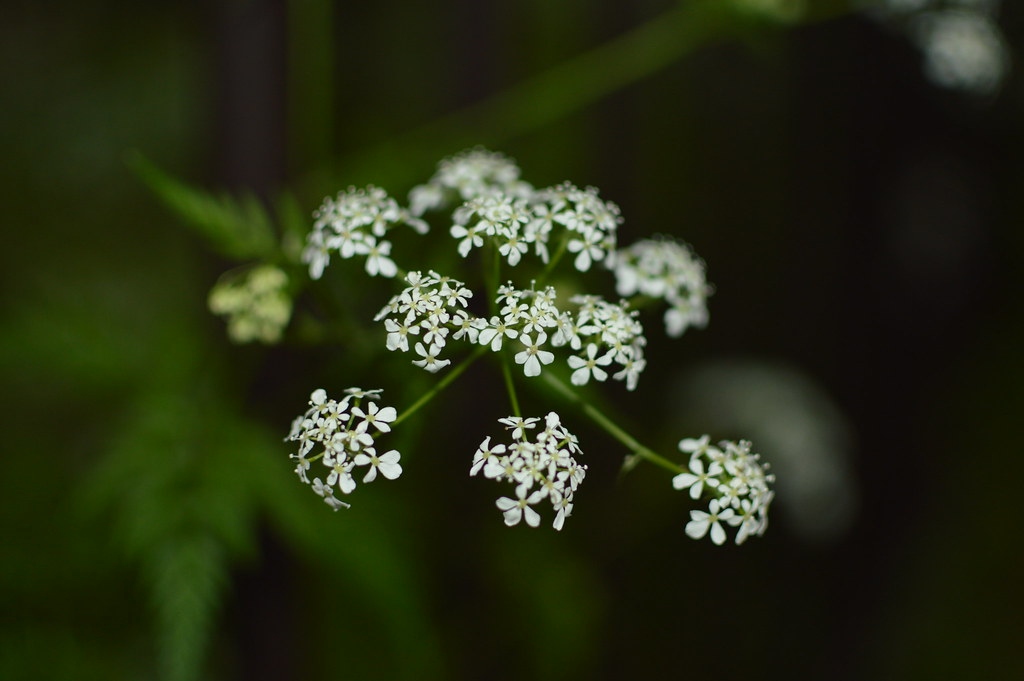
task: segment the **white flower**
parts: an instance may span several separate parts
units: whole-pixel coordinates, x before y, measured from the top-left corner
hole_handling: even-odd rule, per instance
[[[341,508],[350,508],[350,505],[337,499],[332,492],[330,486],[325,486],[319,478],[315,478],[312,484],[313,491],[319,496],[321,496],[324,500],[332,509],[336,511]]]
[[[352,415],[361,420],[356,429],[360,432],[365,432],[371,424],[379,431],[385,433],[391,430],[389,423],[393,421],[397,418],[397,413],[394,407],[387,406],[381,410],[375,402],[370,402],[365,413],[359,406],[352,409]]]
[[[473,247],[482,247],[483,241],[477,226],[467,228],[461,225],[455,224],[450,229],[451,236],[457,239],[461,239],[458,246],[458,251],[461,256],[465,258]]]
[[[508,429],[512,429],[512,438],[516,440],[524,439],[526,430],[535,428],[539,418],[535,417],[525,418],[511,416],[499,419],[499,423],[506,425]]]
[[[704,537],[710,526],[711,534],[711,540],[717,545],[723,544],[726,539],[726,534],[719,521],[727,521],[735,515],[732,508],[720,509],[718,499],[711,499],[709,506],[709,512],[691,510],[691,520],[687,525],[685,529],[686,534],[692,538],[697,539]]]
[[[357,255],[364,255],[368,253],[373,242],[374,238],[363,231],[356,225],[347,223],[334,226],[335,234],[327,238],[327,246],[332,249],[337,250],[343,259],[347,259]]]
[[[748,499],[742,499],[740,506],[740,512],[735,515],[728,521],[730,525],[739,527],[735,540],[736,545],[741,545],[749,536],[760,533],[761,521],[757,514],[757,507]]]
[[[338,457],[332,467],[326,481],[327,487],[332,487],[336,485],[345,494],[351,493],[357,485],[351,475],[352,464]]]
[[[485,477],[491,478],[499,476],[503,468],[498,463],[500,455],[504,454],[506,450],[505,444],[498,444],[490,448],[490,436],[488,436],[477,449],[470,472],[470,476],[475,476],[483,467]]]
[[[438,359],[437,354],[443,349],[440,345],[433,344],[427,350],[422,343],[415,343],[415,351],[424,359],[418,360],[413,360],[413,364],[422,368],[431,373],[435,373],[452,362],[446,359],[442,360]]]
[[[646,360],[642,358],[638,359],[629,358],[625,362],[621,371],[613,375],[613,379],[626,381],[627,390],[634,391],[638,383],[639,377],[646,365]]]
[[[369,249],[365,268],[367,273],[371,276],[380,275],[389,278],[394,277],[397,273],[397,266],[388,256],[391,250],[391,243],[387,241],[381,241]]]
[[[517,499],[502,497],[496,501],[496,506],[503,512],[505,525],[514,526],[525,516],[526,523],[532,527],[537,527],[540,522],[540,515],[532,508],[532,504],[538,503],[544,496],[541,491],[537,491],[525,498],[525,490],[517,488]]]
[[[479,331],[478,324],[479,319],[471,316],[467,313],[461,310],[453,314],[450,324],[456,330],[452,335],[453,340],[459,340],[464,337],[471,343],[476,344],[478,340]]]
[[[553,528],[560,531],[564,525],[565,520],[571,513],[573,505],[571,496],[561,496],[555,504],[554,503],[557,513],[553,524]]]
[[[712,462],[706,472],[703,463],[700,458],[692,458],[690,462],[689,467],[692,473],[683,473],[674,477],[672,481],[673,487],[678,490],[689,488],[692,499],[698,499],[703,491],[703,487],[706,483],[713,488],[717,488],[718,480],[712,477],[722,473],[722,467],[716,462]]]
[[[521,239],[519,235],[513,235],[504,243],[499,248],[499,253],[506,257],[510,266],[514,266],[518,264],[521,259],[522,255],[528,252],[528,245]]]
[[[397,478],[401,475],[403,469],[399,463],[400,455],[396,450],[391,450],[377,457],[372,451],[368,454],[362,453],[354,457],[354,463],[358,466],[371,465],[363,479],[364,483],[372,482],[376,477],[378,469],[383,476],[388,479],[393,480]]]
[[[600,245],[594,242],[599,239],[599,235],[595,233],[589,233],[583,240],[575,239],[570,240],[568,244],[568,251],[579,253],[574,261],[574,267],[579,271],[584,272],[588,271],[591,265],[592,261],[598,261],[602,260],[604,256],[604,252]]]
[[[597,357],[598,348],[596,344],[590,343],[587,347],[587,358],[585,359],[575,356],[569,356],[568,361],[570,368],[575,369],[571,377],[571,382],[575,385],[581,386],[587,383],[591,375],[598,381],[606,381],[607,373],[599,367],[610,365],[612,358],[612,353],[608,353],[600,357]]]
[[[403,322],[401,323],[391,319],[385,319],[385,328],[388,332],[386,343],[387,350],[400,350],[406,353],[409,349],[408,334],[418,335],[421,328],[417,325],[410,326]]]
[[[480,345],[490,345],[492,352],[499,352],[501,349],[503,337],[514,338],[518,337],[518,331],[507,327],[505,322],[494,316],[485,328],[481,330],[478,337],[478,341]]]
[[[515,355],[515,363],[524,365],[524,372],[526,376],[531,377],[538,376],[541,372],[542,365],[550,364],[554,361],[554,357],[553,353],[541,349],[541,346],[547,341],[547,337],[545,333],[541,332],[536,336],[536,342],[533,342],[530,335],[525,335],[520,338],[526,349]]]

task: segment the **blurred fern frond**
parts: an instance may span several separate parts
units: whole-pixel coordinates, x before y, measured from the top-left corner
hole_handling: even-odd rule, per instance
[[[249,192],[236,198],[226,195],[217,196],[188,185],[166,173],[136,151],[125,156],[128,165],[157,197],[186,223],[207,240],[212,248],[222,255],[236,259],[272,259],[277,250],[277,239],[270,216],[258,198]]]

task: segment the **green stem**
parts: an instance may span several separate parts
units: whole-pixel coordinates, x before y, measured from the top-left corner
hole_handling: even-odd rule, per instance
[[[563,229],[561,240],[554,255],[550,259],[547,265],[540,276],[534,283],[539,290],[546,281],[566,251],[570,233],[568,229]]]
[[[507,352],[501,352],[501,365],[506,387],[510,400],[514,415],[518,418],[522,417],[507,356]]]
[[[424,406],[440,392],[457,378],[477,359],[488,350],[488,346],[477,346],[472,353],[445,375],[415,402],[398,416],[391,424],[393,428]]]
[[[602,428],[636,455],[650,462],[674,473],[686,472],[680,465],[658,454],[640,443],[628,433],[597,408],[583,398],[550,371],[546,371],[541,374],[553,388],[569,400],[577,405]]]

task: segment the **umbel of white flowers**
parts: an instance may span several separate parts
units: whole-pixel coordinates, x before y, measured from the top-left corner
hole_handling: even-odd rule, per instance
[[[734,542],[741,544],[751,535],[762,536],[767,528],[767,510],[773,496],[770,486],[775,476],[767,472],[769,465],[760,462],[760,455],[751,453],[749,441],[722,441],[719,448],[709,444],[709,436],[705,435],[698,439],[684,439],[679,444],[680,451],[690,454],[688,470],[674,477],[672,483],[677,490],[689,489],[692,499],[700,499],[703,493],[711,496],[708,511],[691,510],[691,520],[684,529],[689,536],[698,540],[710,532],[711,541],[721,546],[727,538],[722,523],[738,528]]]
[[[501,363],[514,415],[498,419],[511,433],[511,442],[494,443],[486,436],[472,459],[470,474],[513,484],[513,494],[495,501],[507,525],[539,526],[538,504],[549,501],[554,512],[553,528],[561,530],[574,507],[574,496],[588,469],[575,458],[581,455],[579,444],[554,411],[543,417],[521,417],[511,369],[518,366],[529,381],[541,376],[557,391],[585,407],[582,411],[639,457],[673,472],[676,489],[689,489],[692,499],[709,498],[708,511],[693,511],[685,534],[722,544],[727,536],[723,525],[737,528],[736,543],[765,532],[773,479],[747,442],[708,445],[708,438],[682,440],[680,450],[691,455],[685,467],[648,450],[557,377],[564,372],[575,387],[615,379],[634,392],[647,363],[644,352],[648,340],[633,301],[666,304],[663,321],[667,335],[679,338],[689,327],[703,327],[709,319],[706,304],[710,291],[702,261],[684,243],[668,238],[645,239],[623,249],[617,246],[617,231],[622,219],[619,208],[591,187],[581,189],[569,183],[538,189],[521,179],[517,165],[502,155],[476,148],[442,161],[431,180],[411,190],[406,208],[378,187],[351,188],[323,201],[301,256],[313,280],[321,278],[333,258],[363,260],[366,275],[401,279],[403,284],[376,316],[383,349],[412,356],[411,365],[440,376],[438,383],[399,417],[396,408],[378,405],[380,391],[349,388],[341,402],[330,399],[322,388],[313,392],[308,410],[294,421],[288,440],[299,442],[295,473],[334,509],[349,506],[334,494],[349,495],[355,488],[357,470],[363,470],[362,483],[401,475],[398,451],[377,452],[375,440],[425,404],[482,354],[495,353]],[[469,310],[474,293],[465,282],[427,267],[402,268],[392,257],[392,239],[403,224],[422,237],[430,232],[426,214],[451,210],[431,219],[445,222],[454,248],[468,266],[471,252],[481,249],[488,314],[480,317]],[[564,257],[579,278],[601,272],[613,275],[618,302],[584,292],[563,297],[546,279]],[[461,345],[472,351],[455,367],[448,356]],[[512,275],[526,270],[534,275],[522,282]],[[573,291],[587,290],[573,281]]]
[[[385,478],[393,480],[401,475],[400,454],[394,449],[378,455],[374,444],[376,435],[390,432],[390,423],[396,419],[396,410],[389,406],[381,407],[374,401],[369,401],[365,410],[361,408],[361,400],[378,396],[383,391],[349,388],[341,402],[328,398],[323,388],[312,392],[307,412],[294,420],[287,440],[299,442],[299,451],[290,456],[297,462],[295,471],[301,481],[312,486],[313,490],[330,506],[336,510],[350,505],[333,496],[334,487],[344,494],[350,494],[358,485],[353,474],[357,468],[365,469],[362,483],[369,483],[376,479],[378,472]],[[321,463],[324,480],[315,475],[310,482],[309,472],[313,463]]]

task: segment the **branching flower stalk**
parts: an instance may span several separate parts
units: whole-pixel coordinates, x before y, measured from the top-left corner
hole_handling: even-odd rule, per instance
[[[662,321],[667,335],[673,339],[708,322],[706,300],[711,293],[702,263],[684,243],[666,237],[643,240],[623,249],[617,246],[620,209],[590,186],[582,189],[568,182],[539,190],[520,178],[519,168],[506,156],[475,148],[440,162],[433,178],[411,190],[406,208],[378,187],[348,188],[319,207],[301,257],[311,280],[321,279],[333,259],[359,259],[367,276],[396,280],[400,288],[375,316],[383,350],[407,355],[412,366],[438,376],[438,381],[401,413],[379,403],[380,390],[347,389],[341,401],[330,399],[322,388],[312,393],[307,411],[295,420],[287,440],[298,442],[295,473],[335,510],[349,505],[338,497],[355,491],[357,471],[364,471],[361,482],[397,478],[403,471],[397,450],[377,454],[376,440],[420,410],[484,354],[496,354],[512,415],[498,418],[509,438],[501,444],[486,436],[471,459],[470,475],[513,484],[513,493],[494,502],[507,525],[540,525],[539,503],[551,503],[554,529],[562,529],[587,470],[577,438],[554,410],[524,412],[515,386],[518,371],[528,381],[539,377],[623,445],[633,456],[673,473],[672,486],[708,503],[707,510],[692,510],[684,533],[724,544],[726,526],[735,528],[737,544],[765,531],[773,478],[747,442],[710,444],[708,436],[680,440],[679,448],[690,460],[680,464],[646,447],[570,386],[619,381],[629,393],[636,390],[646,366],[647,337],[634,302],[666,304]],[[452,246],[467,264],[473,251],[480,250],[481,276],[464,281],[424,266],[405,268],[393,259],[392,238],[424,238],[438,224],[454,241]],[[594,293],[564,295],[549,283],[557,270],[565,282],[565,269],[574,278],[612,278],[618,302]],[[472,280],[484,281],[483,301],[465,282]],[[314,464],[325,467],[320,476],[310,473]],[[453,367],[451,357],[465,353]],[[588,290],[572,281],[573,290]]]

